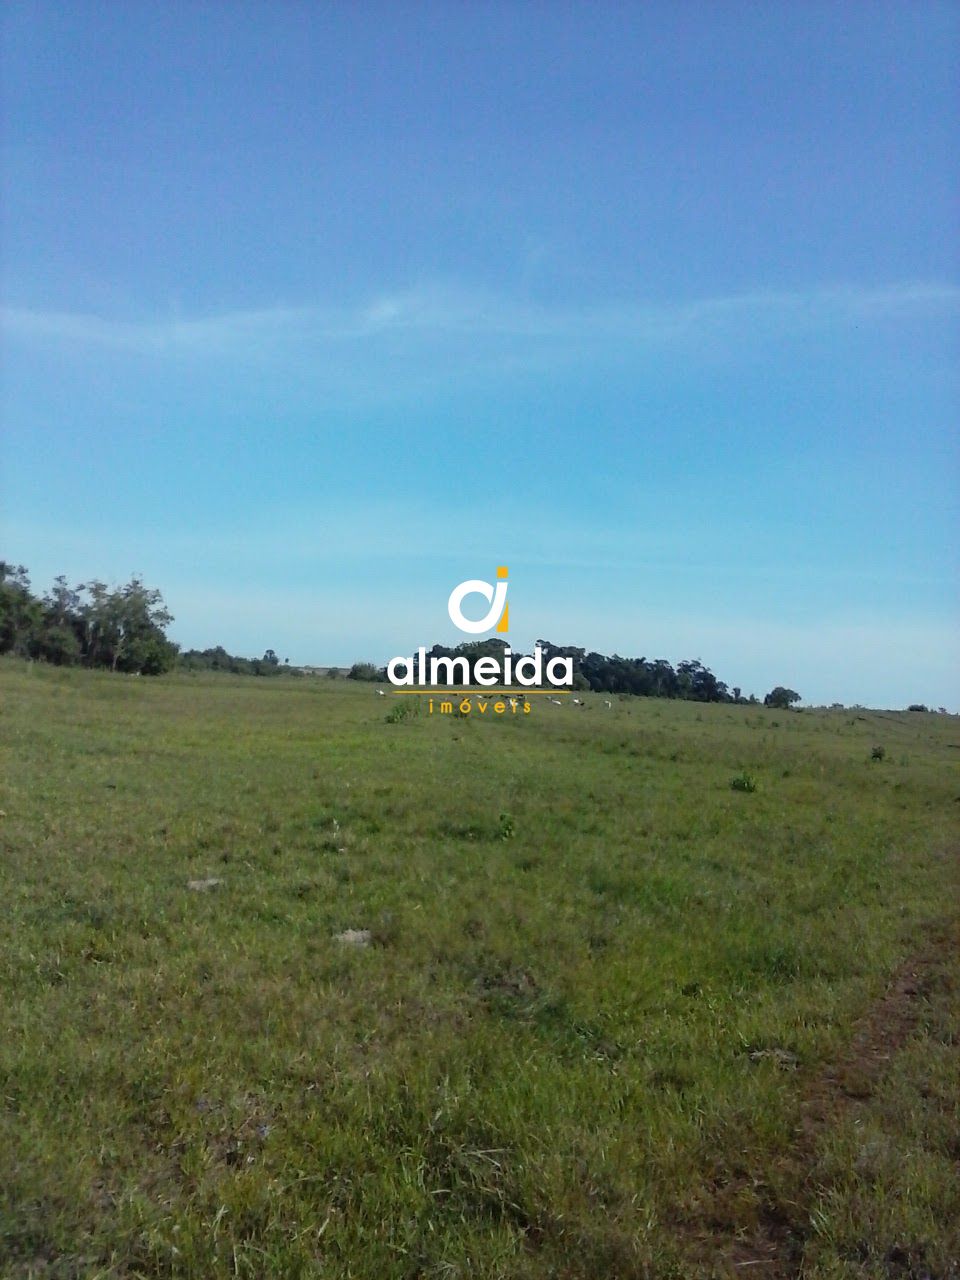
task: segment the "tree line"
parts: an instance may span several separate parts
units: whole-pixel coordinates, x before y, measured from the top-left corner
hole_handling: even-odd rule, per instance
[[[261,659],[250,659],[230,654],[221,645],[203,650],[191,649],[180,653],[178,663],[182,669],[193,671],[210,670],[242,675],[269,676],[281,674],[301,676],[302,672],[298,668],[290,666],[289,659],[284,659],[282,663],[272,648],[268,648]]]
[[[537,644],[543,651],[544,664],[554,657],[569,657],[573,660],[574,690],[712,702],[757,703],[756,696],[744,697],[739,687],[731,688],[698,659],[683,660],[675,666],[666,659],[626,658],[616,654],[610,656],[581,648],[557,645],[547,640],[537,640]],[[469,679],[473,682],[476,663],[480,658],[489,656],[501,661],[506,642],[497,638],[465,642],[453,648],[436,645],[426,654],[428,659],[435,657],[467,658]],[[355,680],[386,681],[386,669],[369,662],[353,664],[347,677]],[[778,685],[764,700],[764,705],[786,708],[800,699],[800,694]]]
[[[154,676],[178,667],[190,671],[206,670],[258,676],[302,674],[268,648],[260,660],[231,655],[221,646],[183,651],[165,633],[173,619],[159,591],[148,587],[135,575],[126,585],[112,589],[98,579],[71,587],[61,574],[43,597],[34,594],[26,568],[0,561],[0,651],[59,665],[79,665]],[[681,661],[675,666],[665,659],[627,658],[539,640],[545,663],[556,656],[572,658],[575,690],[713,702],[757,703],[755,696],[744,697],[739,687],[730,688],[697,658]],[[466,657],[471,681],[477,660],[484,656],[501,660],[507,643],[498,638],[462,643],[453,649],[435,644],[426,657]],[[347,676],[355,680],[386,681],[386,669],[369,662],[354,663]],[[794,691],[779,685],[764,698],[764,705],[787,708],[801,697]]]
[[[136,575],[125,585],[111,589],[99,579],[71,586],[63,575],[57,577],[49,592],[39,597],[32,589],[27,568],[0,560],[0,652],[54,664],[104,668],[125,673],[158,675],[178,667],[187,670],[214,670],[261,676],[293,671],[287,659],[283,664],[273,649],[267,649],[261,659],[249,659],[230,654],[221,646],[203,650],[191,649],[184,652],[166,636],[166,629],[173,620],[159,590],[147,587]]]
[[[64,576],[58,576],[49,592],[41,597],[34,594],[26,568],[0,561],[0,652],[58,664],[105,668],[120,672],[156,675],[174,668],[179,647],[166,637],[165,630],[172,620],[159,591],[148,587],[135,575],[126,585],[112,589],[98,579],[71,587]]]

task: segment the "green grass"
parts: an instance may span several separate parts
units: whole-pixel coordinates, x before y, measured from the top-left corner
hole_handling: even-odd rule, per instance
[[[960,1215],[955,967],[920,998],[920,1019],[875,1088],[823,1129],[803,1169],[791,1154],[809,1083],[838,1058],[898,967],[956,910],[960,726],[956,718],[916,713],[796,712],[633,699],[559,708],[539,699],[531,714],[501,720],[409,714],[389,724],[394,702],[352,682],[191,676],[144,680],[0,662],[0,875],[0,1275],[14,1277],[678,1277],[767,1273],[729,1270],[732,1243],[756,1232],[772,1202],[789,1217],[796,1276],[955,1276]],[[337,940],[349,929],[371,931],[368,947]]]

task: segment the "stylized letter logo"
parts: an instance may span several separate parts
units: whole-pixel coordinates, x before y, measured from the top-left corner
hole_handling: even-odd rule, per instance
[[[505,633],[508,629],[507,581],[508,567],[502,566],[497,569],[497,581],[496,586],[482,580],[468,580],[461,583],[451,592],[448,602],[448,613],[453,624],[459,629],[469,634],[477,635],[489,630],[496,624],[497,632]],[[491,607],[482,619],[475,621],[465,618],[461,608],[465,596],[479,593]]]

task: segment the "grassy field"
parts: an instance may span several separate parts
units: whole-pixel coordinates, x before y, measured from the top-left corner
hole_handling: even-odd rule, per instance
[[[530,714],[498,720],[416,715],[388,724],[396,700],[344,681],[179,676],[144,680],[0,662],[0,875],[0,1274],[4,1277],[650,1277],[953,1277],[960,1274],[960,1017],[957,972],[960,723],[944,715],[864,711],[796,712],[635,699],[558,708],[540,698]],[[757,783],[753,792],[730,786],[743,770]]]

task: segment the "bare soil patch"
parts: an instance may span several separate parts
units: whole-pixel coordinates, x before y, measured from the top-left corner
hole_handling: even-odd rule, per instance
[[[924,945],[898,968],[887,990],[859,1022],[844,1056],[822,1068],[805,1086],[793,1146],[782,1156],[780,1190],[771,1189],[765,1176],[740,1169],[733,1178],[718,1179],[712,1220],[702,1224],[712,1232],[701,1259],[719,1275],[746,1276],[759,1280],[801,1280],[805,1242],[809,1229],[809,1213],[819,1191],[815,1178],[817,1145],[822,1135],[852,1109],[863,1105],[871,1098],[895,1056],[904,1047],[920,1021],[925,1001],[944,978],[960,953],[960,921],[932,925]],[[744,1234],[741,1212],[744,1201],[760,1194],[760,1202],[752,1228]],[[895,1262],[890,1275],[913,1275],[898,1269]]]

